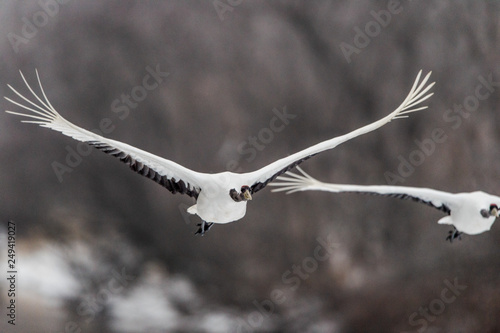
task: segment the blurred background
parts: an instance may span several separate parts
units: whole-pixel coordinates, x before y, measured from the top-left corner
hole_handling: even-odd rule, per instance
[[[65,118],[84,128],[106,130],[106,135],[202,172],[251,171],[323,140],[346,133],[387,115],[404,100],[419,70],[432,71],[435,95],[425,103],[429,109],[399,120],[302,163],[303,170],[325,182],[419,186],[454,192],[483,191],[499,195],[500,163],[499,144],[500,100],[500,3],[496,1],[272,1],[216,0],[202,1],[0,1],[0,95],[14,97],[7,84],[29,95],[18,70],[36,87],[36,68],[50,102]],[[290,194],[272,193],[269,187],[255,195],[244,218],[235,224],[215,225],[205,237],[194,236],[199,218],[184,213],[194,199],[172,194],[115,159],[53,131],[20,122],[20,118],[2,112],[0,124],[1,313],[0,332],[499,332],[500,226],[494,223],[491,231],[450,243],[444,241],[451,227],[436,224],[442,213],[426,206],[390,198],[313,192]],[[6,235],[8,219],[16,223],[17,270],[16,327],[7,323],[8,292]],[[18,107],[2,99],[1,110],[21,111]],[[444,133],[439,143],[432,139],[435,129]]]

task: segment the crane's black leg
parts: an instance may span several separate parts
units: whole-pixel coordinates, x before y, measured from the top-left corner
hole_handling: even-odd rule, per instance
[[[454,226],[454,230],[450,230],[449,233],[449,234],[446,239],[447,240],[449,240],[451,244],[452,243],[454,239],[458,238],[460,241],[461,239],[462,232],[459,232]]]
[[[204,236],[205,233],[208,232],[213,225],[215,223],[209,222],[204,221],[206,220],[202,220],[202,222],[198,224],[199,228],[195,234],[195,235],[200,234],[198,235]]]

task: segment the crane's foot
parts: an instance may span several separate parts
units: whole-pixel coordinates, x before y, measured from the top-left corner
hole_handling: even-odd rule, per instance
[[[449,234],[446,239],[447,240],[449,240],[451,244],[452,243],[454,239],[459,238],[457,239],[461,240],[461,236],[463,233],[458,231],[454,226],[454,230],[450,230],[449,233]]]
[[[208,232],[213,225],[215,223],[211,222],[207,222],[203,220],[201,221],[203,222],[196,224],[200,227],[199,228],[195,234],[196,235],[204,236],[205,233]]]

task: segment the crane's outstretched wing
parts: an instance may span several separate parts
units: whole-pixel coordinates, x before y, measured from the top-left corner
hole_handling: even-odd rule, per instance
[[[319,153],[334,148],[340,144],[356,137],[367,133],[379,128],[394,119],[407,118],[409,113],[422,110],[427,108],[427,106],[415,107],[433,95],[433,93],[426,94],[432,87],[435,83],[426,84],[430,76],[431,72],[426,75],[423,80],[419,83],[422,71],[420,71],[408,95],[400,106],[390,114],[381,119],[344,135],[327,140],[310,147],[287,157],[276,161],[256,171],[244,174],[248,184],[252,184],[251,189],[253,194],[263,188],[277,177],[290,170],[302,162]]]
[[[21,113],[10,111],[5,111],[12,114],[29,118],[31,120],[24,120],[21,122],[34,123],[62,133],[67,136],[79,141],[84,142],[106,153],[118,158],[123,162],[129,165],[132,170],[140,174],[153,180],[166,188],[173,193],[179,193],[186,194],[192,197],[197,198],[202,187],[209,178],[208,174],[195,172],[169,160],[157,156],[124,143],[106,138],[81,128],[64,119],[54,108],[46,97],[37,72],[36,73],[38,81],[43,98],[43,100],[34,92],[21,72],[21,76],[33,96],[36,100],[35,102],[25,97],[12,87],[8,85],[12,91],[28,104],[24,104],[15,101],[7,97],[4,98],[29,112]]]
[[[454,208],[455,194],[426,188],[422,188],[399,186],[395,186],[373,185],[369,186],[325,183],[319,181],[309,175],[299,167],[296,168],[303,174],[301,175],[289,172],[285,173],[288,177],[282,176],[277,178],[280,182],[271,183],[270,186],[275,186],[280,188],[273,189],[273,192],[286,191],[288,194],[300,191],[318,190],[338,193],[342,192],[347,193],[358,193],[375,195],[379,195],[414,201],[426,204],[446,213],[450,214],[452,208]]]

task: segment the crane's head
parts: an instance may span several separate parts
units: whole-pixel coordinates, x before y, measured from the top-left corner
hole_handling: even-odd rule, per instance
[[[488,218],[492,216],[495,217],[499,217],[500,211],[497,205],[495,204],[490,204],[490,205],[489,209],[482,209],[480,212],[483,217]]]
[[[243,185],[241,188],[241,193],[243,196],[244,200],[248,201],[251,200],[252,200],[251,191],[250,187],[247,185]]]
[[[248,185],[242,185],[239,193],[235,188],[234,190],[234,188],[230,190],[229,194],[232,199],[236,202],[247,201],[252,200],[251,189]]]

